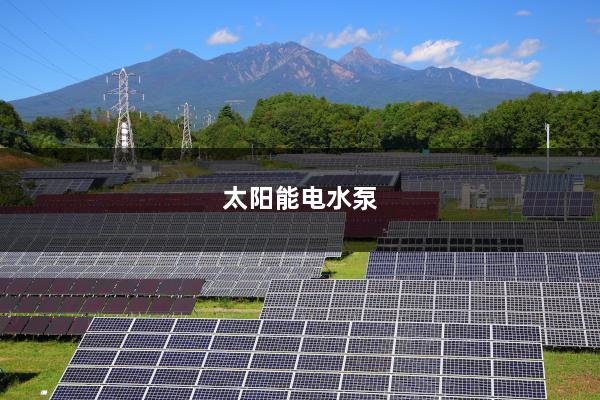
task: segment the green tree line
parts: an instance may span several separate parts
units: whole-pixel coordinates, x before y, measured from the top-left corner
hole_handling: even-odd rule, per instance
[[[478,116],[464,116],[455,108],[439,103],[425,102],[388,104],[383,109],[371,109],[367,107],[332,103],[323,98],[285,93],[258,100],[250,117],[246,121],[227,104],[221,109],[214,124],[194,132],[194,146],[202,148],[275,148],[292,150],[309,148],[326,149],[444,149],[448,150],[477,149],[495,152],[536,150],[545,146],[544,122],[552,126],[552,147],[565,150],[600,149],[600,90],[588,93],[572,92],[556,94],[532,94],[528,98],[506,101]],[[10,104],[0,101],[0,127],[20,132],[27,131],[27,136],[19,136],[0,130],[0,145],[31,150],[72,145],[84,145],[94,147],[109,147],[113,145],[116,123],[100,110],[82,110],[68,118],[39,117],[31,122],[23,122]],[[131,113],[137,148],[178,148],[181,142],[180,122],[158,114],[151,115]]]

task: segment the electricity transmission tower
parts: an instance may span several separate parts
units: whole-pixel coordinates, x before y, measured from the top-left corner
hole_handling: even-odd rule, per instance
[[[125,68],[121,68],[120,72],[113,72],[111,75],[118,78],[118,87],[104,94],[114,95],[118,95],[118,102],[111,109],[118,112],[117,126],[113,158],[113,168],[117,168],[120,165],[136,165],[136,160],[134,138],[132,126],[129,112],[136,109],[129,104],[129,95],[141,94],[144,100],[144,94],[134,89],[129,89],[129,77],[136,74],[126,72]],[[141,83],[139,75],[137,80]]]
[[[187,102],[183,104],[183,110],[181,115],[183,119],[183,124],[182,122],[183,130],[182,134],[181,155],[181,159],[183,159],[185,155],[191,152],[192,144],[191,132],[190,123],[191,116],[190,115],[190,106]]]
[[[213,114],[209,111],[207,109],[207,114],[204,118],[204,126],[206,127],[210,125],[215,122],[215,118]]]

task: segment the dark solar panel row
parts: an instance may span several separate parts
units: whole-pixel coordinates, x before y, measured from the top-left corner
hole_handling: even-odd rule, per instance
[[[190,315],[194,308],[196,297],[122,297],[70,296],[66,297],[58,296],[0,296],[0,313],[27,314],[35,313],[42,314],[165,314]]]
[[[489,198],[498,199],[513,199],[514,196],[521,193],[521,179],[520,175],[514,174],[495,174],[491,175],[402,175],[401,182],[401,187],[403,191],[434,191],[443,193],[446,198],[461,199],[463,186],[465,184],[478,188],[481,184],[487,189]]]
[[[25,335],[42,335],[61,336],[65,335],[76,336],[80,336],[85,333],[92,320],[92,317],[75,317],[59,316],[55,317],[45,316],[0,316],[0,336]]]
[[[23,185],[25,192],[30,196],[35,196],[51,194],[63,194],[69,192],[84,192],[88,191],[95,181],[92,179],[31,179],[29,180],[24,180]]]
[[[589,217],[593,216],[594,210],[594,192],[525,192],[523,199],[523,216],[530,217]]]
[[[570,192],[574,190],[575,184],[583,185],[584,181],[583,175],[577,174],[560,174],[556,173],[544,174],[530,174],[525,177],[524,192]]]
[[[594,252],[600,248],[600,222],[592,221],[430,221],[426,222],[416,221],[391,221],[388,226],[387,237],[379,238],[377,249],[383,251],[461,251],[465,252],[480,251],[533,251],[545,252],[562,251],[577,252],[585,251]]]
[[[373,187],[394,186],[396,183],[398,177],[397,175],[383,174],[360,174],[356,175],[342,174],[328,174],[326,175],[314,175],[310,176],[303,182],[301,186],[329,187],[338,186],[348,187],[351,186],[369,186]]]
[[[278,171],[260,172],[255,172],[221,173],[216,173],[211,175],[201,176],[190,178],[180,179],[170,182],[170,184],[193,184],[216,183],[230,183],[232,184],[248,182],[277,182],[296,183],[307,174],[303,172],[298,172]]]
[[[19,295],[92,295],[100,296],[107,295],[167,296],[199,296],[204,282],[202,279],[127,279],[61,278],[0,278],[0,294]]]

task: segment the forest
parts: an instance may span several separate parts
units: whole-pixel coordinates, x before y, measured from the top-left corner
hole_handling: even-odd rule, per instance
[[[330,149],[416,150],[429,149],[455,151],[475,149],[498,153],[535,151],[545,146],[544,122],[551,125],[551,148],[571,151],[600,151],[600,90],[587,93],[569,92],[552,95],[532,94],[528,98],[507,101],[477,116],[464,116],[456,109],[440,103],[425,102],[388,104],[382,109],[332,103],[323,98],[285,93],[258,100],[250,117],[246,121],[228,105],[222,108],[213,124],[193,132],[195,147],[207,149],[277,149],[283,151],[307,149]],[[20,149],[34,153],[46,149],[70,147],[75,148],[108,148],[113,147],[116,121],[101,110],[71,110],[68,117],[38,117],[30,122],[23,121],[9,103],[0,101],[0,145]],[[131,113],[136,148],[171,149],[180,147],[181,138],[180,120],[172,120],[160,114]]]

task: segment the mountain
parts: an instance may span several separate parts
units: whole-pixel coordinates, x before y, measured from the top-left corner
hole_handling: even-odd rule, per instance
[[[456,107],[466,114],[477,114],[505,100],[526,96],[534,92],[550,92],[545,89],[520,81],[508,79],[488,79],[472,75],[458,69],[430,67],[422,70],[415,70],[373,57],[363,48],[354,48],[337,62],[295,42],[262,44],[207,60],[181,49],[172,50],[154,59],[125,67],[143,78],[140,86],[135,78],[130,78],[130,86],[144,92],[145,102],[132,95],[132,103],[147,113],[159,112],[171,116],[176,114],[177,106],[187,101],[195,106],[199,114],[210,111],[214,114],[221,108],[226,100],[244,100],[234,107],[246,117],[250,114],[257,99],[288,91],[326,97],[331,101],[378,107],[392,102],[413,101],[439,101]],[[103,75],[62,88],[56,91],[11,102],[26,120],[39,115],[52,115],[65,116],[70,108],[107,109],[117,100],[108,96],[105,104],[101,95],[117,84],[113,81],[107,86]]]
[[[379,79],[393,77],[407,76],[415,72],[415,71],[409,68],[396,64],[384,59],[377,59],[373,57],[364,49],[360,47],[355,47],[338,61],[340,65],[349,70],[368,78]]]

